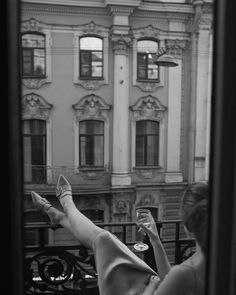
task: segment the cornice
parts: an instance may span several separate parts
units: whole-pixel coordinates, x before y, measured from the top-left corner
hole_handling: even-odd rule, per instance
[[[82,6],[87,7],[105,7],[104,2],[103,0],[81,0],[59,0],[21,0],[22,5],[23,4],[25,3],[34,4],[39,4],[52,5],[56,5],[80,7]]]
[[[191,4],[177,3],[173,3],[159,2],[155,3],[141,2],[143,3],[139,6],[139,10],[146,11],[152,11],[166,13],[177,13],[179,12],[183,14],[193,14],[194,12],[193,5]]]
[[[21,6],[21,11],[25,13],[36,14],[48,14],[69,15],[96,15],[107,16],[111,15],[107,8],[98,7],[94,6],[87,7],[79,6],[72,6],[68,5],[64,6],[59,5],[37,4],[23,3]]]

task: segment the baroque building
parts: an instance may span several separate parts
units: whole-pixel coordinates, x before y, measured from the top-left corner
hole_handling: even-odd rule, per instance
[[[79,209],[96,222],[124,222],[135,221],[135,208],[144,207],[150,208],[157,221],[179,219],[178,212],[182,191],[189,182],[208,180],[209,168],[209,147],[212,63],[212,41],[213,1],[199,0],[151,1],[131,0],[100,0],[84,1],[72,0],[68,1],[56,0],[21,0],[21,58],[23,141],[24,163],[25,214],[27,222],[40,222],[40,216],[33,211],[30,192],[34,190],[60,208],[54,193],[58,177],[62,173],[72,185],[74,199]],[[163,48],[174,57],[179,66],[171,68],[157,66],[153,61],[156,53]],[[55,232],[49,231],[47,240],[51,243],[76,242],[61,229]],[[171,228],[164,233],[168,239],[173,233]]]

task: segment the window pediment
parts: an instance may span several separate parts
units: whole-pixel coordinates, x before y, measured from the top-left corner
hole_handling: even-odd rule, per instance
[[[77,103],[71,106],[74,110],[76,119],[79,121],[86,119],[94,119],[107,120],[107,113],[110,109],[111,107],[100,97],[94,94],[90,95],[88,95],[84,97]]]
[[[22,116],[24,120],[27,119],[37,119],[46,120],[49,118],[53,105],[47,102],[43,97],[38,95],[34,93],[24,95],[22,101]]]
[[[147,119],[156,120],[161,120],[166,109],[166,107],[162,105],[160,101],[155,97],[151,95],[149,95],[139,99],[132,107],[131,105],[131,110],[133,111],[134,119],[137,120]]]

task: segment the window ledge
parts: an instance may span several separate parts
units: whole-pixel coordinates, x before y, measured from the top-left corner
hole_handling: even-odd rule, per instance
[[[22,77],[22,81],[23,85],[30,89],[36,89],[40,88],[43,84],[50,83],[51,81],[49,77],[50,76],[43,76],[39,77]]]
[[[133,170],[160,170],[164,167],[160,166],[137,166],[133,167]]]

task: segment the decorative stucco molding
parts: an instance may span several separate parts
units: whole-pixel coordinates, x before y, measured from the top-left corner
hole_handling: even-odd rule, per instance
[[[84,120],[87,119],[91,119],[95,120],[96,119],[106,121],[108,120],[108,111],[110,110],[111,106],[106,103],[102,98],[94,94],[91,94],[84,97],[77,103],[71,106],[74,110],[75,116],[78,121]]]
[[[120,55],[124,55],[128,56],[129,52],[129,50],[132,46],[132,39],[131,35],[113,34],[112,32],[111,37],[114,54]]]
[[[22,116],[23,120],[30,119],[35,119],[48,120],[50,116],[51,110],[53,106],[53,105],[49,103],[42,97],[41,96],[34,93],[25,94],[22,100]]]
[[[163,117],[163,113],[165,112],[166,108],[166,107],[162,105],[160,101],[155,97],[151,95],[149,95],[139,99],[132,107],[131,105],[131,109],[133,112],[133,117],[135,121],[142,120],[147,120],[147,119],[156,121],[160,121]]]
[[[182,57],[183,52],[186,48],[187,44],[187,42],[186,40],[172,39],[166,39],[165,42],[165,46],[167,50],[167,53],[172,55],[176,57]]]
[[[40,22],[33,18],[29,18],[31,19],[22,22],[21,25],[21,33],[32,32],[30,33],[35,32],[41,33],[45,35],[45,40],[46,60],[46,75],[45,77],[33,78],[22,78],[22,81],[23,85],[30,89],[36,89],[40,88],[44,84],[52,82],[52,78],[51,59],[51,51],[52,43],[51,32],[48,28],[48,25],[44,24],[45,23]]]

